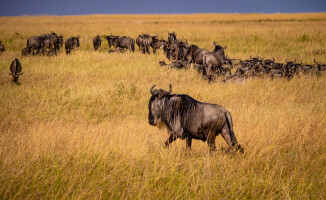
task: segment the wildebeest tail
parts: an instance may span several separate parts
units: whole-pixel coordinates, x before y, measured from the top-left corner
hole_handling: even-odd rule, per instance
[[[135,50],[135,42],[136,41],[132,40],[131,48],[134,53]]]
[[[237,142],[237,138],[236,140],[235,135],[233,129],[233,125],[232,118],[230,112],[226,112],[225,117],[226,115],[226,120],[229,127],[231,140],[232,141],[232,145],[235,145]]]

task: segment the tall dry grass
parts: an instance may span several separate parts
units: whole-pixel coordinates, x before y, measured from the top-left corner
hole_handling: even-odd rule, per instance
[[[213,41],[227,47],[226,53],[229,57],[245,59],[257,55],[269,58],[273,57],[280,62],[295,58],[306,63],[313,63],[313,58],[325,64],[326,14],[274,14],[222,15],[218,14],[188,15],[109,15],[52,17],[48,16],[0,18],[0,38],[8,50],[0,55],[0,199],[200,199],[325,199],[326,131],[326,77],[305,76],[297,77],[290,81],[261,79],[250,80],[241,84],[208,83],[194,70],[175,70],[159,67],[158,61],[165,59],[163,54],[151,55],[142,55],[137,49],[135,53],[108,54],[106,41],[99,52],[94,52],[91,41],[97,34],[127,35],[136,38],[138,34],[145,33],[157,34],[166,40],[168,32],[176,31],[177,36],[201,47],[211,49]],[[167,132],[150,126],[147,121],[149,89],[154,83],[160,88],[167,88],[171,82],[174,93],[186,93],[198,100],[218,104],[228,109],[233,117],[235,133],[239,141],[245,148],[245,155],[230,155],[221,150],[227,146],[221,137],[216,138],[218,150],[214,156],[209,155],[206,142],[194,141],[191,153],[185,151],[185,141],[179,140],[172,144],[171,149],[165,149],[162,144],[167,137]],[[13,84],[8,74],[11,61],[16,57],[20,57],[20,50],[24,47],[29,36],[52,32],[63,34],[65,38],[75,35],[81,35],[81,47],[68,57],[63,53],[53,58],[36,56],[21,59],[24,75],[20,77],[21,86]]]

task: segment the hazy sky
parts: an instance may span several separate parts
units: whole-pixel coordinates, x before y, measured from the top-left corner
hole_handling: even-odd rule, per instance
[[[113,0],[45,0],[0,0],[0,16],[42,15],[74,15],[97,14],[159,14],[182,13],[279,13],[316,12],[326,12],[326,0]]]

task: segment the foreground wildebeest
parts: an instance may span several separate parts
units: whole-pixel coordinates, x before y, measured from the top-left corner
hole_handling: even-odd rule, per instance
[[[72,49],[73,49],[80,46],[79,39],[80,37],[78,36],[76,37],[72,37],[68,38],[65,42],[65,46],[66,54],[70,54]]]
[[[23,75],[23,73],[21,73],[21,69],[22,69],[21,65],[18,59],[16,57],[14,61],[13,60],[10,66],[10,71],[12,72],[8,74],[11,75],[13,77],[13,81],[17,84],[18,84],[18,80],[20,75]]]
[[[203,58],[204,69],[203,72],[203,76],[208,78],[210,82],[212,80],[213,72],[213,71],[222,67],[222,65],[226,59],[225,56],[224,51],[226,48],[225,46],[224,48],[219,45],[216,44],[215,41],[213,43],[215,47],[213,51],[204,55]]]
[[[101,46],[101,42],[103,41],[99,35],[97,35],[93,40],[93,46],[95,50],[95,51]]]
[[[44,55],[45,46],[44,42],[44,38],[40,36],[33,36],[27,39],[27,47],[32,53],[34,56],[34,50],[37,50],[36,54],[42,53],[40,54]]]
[[[6,51],[5,50],[5,48],[1,41],[0,42],[0,52]]]
[[[191,148],[192,139],[196,139],[204,141],[207,141],[210,151],[212,152],[216,150],[215,139],[218,134],[221,134],[224,139],[231,149],[238,151],[243,152],[243,148],[238,143],[233,130],[233,125],[231,115],[229,111],[219,105],[200,102],[187,95],[181,94],[171,94],[172,90],[171,84],[169,92],[162,89],[153,89],[155,85],[150,90],[151,96],[148,107],[149,109],[148,119],[150,125],[157,126],[165,126],[172,132],[164,144],[167,146],[178,138],[186,139],[187,148]]]
[[[135,43],[134,39],[124,36],[123,37],[117,36],[116,35],[113,39],[112,44],[115,48],[116,51],[118,51],[118,48],[127,49],[129,49],[129,51],[134,52],[135,50]]]

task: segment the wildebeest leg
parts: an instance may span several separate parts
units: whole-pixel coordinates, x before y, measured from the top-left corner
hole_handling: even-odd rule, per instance
[[[216,137],[216,134],[210,131],[207,138],[208,148],[209,146],[210,153],[213,153],[216,149],[215,141]]]
[[[188,134],[186,138],[186,148],[190,150],[191,149],[192,141],[192,137]]]
[[[168,147],[170,143],[171,143],[177,139],[177,135],[176,135],[172,132],[167,140],[166,139],[165,146]]]
[[[238,144],[237,139],[236,139],[234,134],[233,131],[230,131],[230,128],[229,128],[227,123],[226,123],[223,128],[221,132],[221,134],[224,139],[229,146],[231,150],[232,149],[236,151],[238,151],[242,153],[244,152],[243,148]]]

